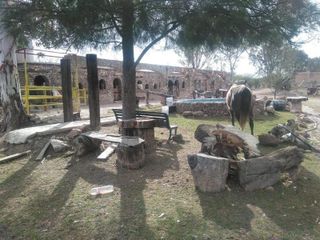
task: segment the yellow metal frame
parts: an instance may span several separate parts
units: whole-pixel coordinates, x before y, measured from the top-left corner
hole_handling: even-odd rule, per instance
[[[24,105],[29,115],[30,111],[30,108],[35,107],[43,107],[45,111],[46,110],[47,110],[49,106],[61,106],[63,105],[62,100],[62,95],[55,96],[49,95],[51,94],[53,90],[59,91],[63,91],[61,86],[26,86],[23,88],[21,88],[21,93]],[[88,90],[84,89],[73,88],[72,92],[73,96],[76,96],[78,91],[79,91],[79,96],[80,102],[86,105],[87,103],[87,91]],[[42,104],[33,104],[29,102],[33,100],[41,100]],[[35,92],[39,93],[37,94],[31,94]],[[39,92],[43,92],[40,95]],[[48,100],[52,100],[53,101],[48,101]],[[49,94],[47,93],[50,92]]]
[[[27,61],[27,48],[23,49],[24,59],[24,70],[25,86],[21,88],[21,94],[23,101],[24,106],[27,114],[30,114],[30,108],[35,107],[44,107],[44,110],[47,110],[49,106],[60,106],[64,104],[58,100],[62,100],[62,95],[57,96],[47,95],[48,91],[58,90],[62,91],[62,86],[36,86],[30,85],[28,70]],[[72,96],[74,100],[75,98],[74,105],[75,103],[74,109],[80,109],[79,104],[84,103],[82,104],[87,104],[87,89],[79,89],[78,86],[74,86],[72,90]],[[29,100],[42,100],[42,104],[31,104]],[[36,91],[42,91],[43,93],[42,95],[38,94],[31,94]],[[76,77],[78,77],[78,74],[76,70]],[[48,100],[53,100],[51,101],[48,104]]]

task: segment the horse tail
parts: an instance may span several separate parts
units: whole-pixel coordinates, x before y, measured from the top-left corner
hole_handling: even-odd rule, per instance
[[[241,129],[243,130],[247,121],[248,120],[252,105],[252,96],[251,92],[248,88],[244,88],[241,94],[240,103],[239,119],[238,119]]]

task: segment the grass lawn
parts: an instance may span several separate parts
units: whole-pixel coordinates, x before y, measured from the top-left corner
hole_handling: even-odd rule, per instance
[[[185,119],[177,115],[170,118],[171,124],[179,124],[178,132],[182,134],[185,141],[183,144],[172,143],[168,144],[162,143],[168,136],[167,129],[156,129],[156,136],[160,141],[155,155],[148,156],[148,164],[142,169],[134,171],[118,168],[115,163],[116,157],[114,156],[106,162],[96,160],[97,153],[85,156],[66,169],[68,158],[50,158],[42,164],[31,159],[23,159],[0,165],[0,240],[5,232],[16,239],[176,239],[238,239],[245,240],[262,239],[275,240],[279,239],[302,240],[320,239],[320,162],[312,153],[306,154],[299,178],[292,184],[276,184],[273,189],[247,192],[236,186],[221,193],[213,194],[200,193],[194,189],[193,179],[187,161],[187,154],[199,152],[200,144],[193,137],[194,131],[200,123],[229,123],[227,119],[213,120],[205,120]],[[255,133],[259,134],[268,131],[275,125],[295,116],[289,113],[280,113],[273,117],[258,119],[255,123]],[[113,184],[116,190],[112,193],[96,197],[89,196],[91,187]],[[32,146],[33,150],[40,151],[40,145],[36,139]],[[102,130],[109,132],[117,132],[116,127],[107,127]]]

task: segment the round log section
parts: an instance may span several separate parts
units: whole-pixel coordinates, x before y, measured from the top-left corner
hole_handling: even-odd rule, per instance
[[[138,169],[144,166],[145,164],[145,150],[144,141],[142,140],[138,137],[122,137],[122,141],[121,142],[116,149],[117,158],[117,162],[118,166],[130,169]]]
[[[153,119],[147,118],[135,118],[137,119],[123,120],[119,120],[118,125],[120,130],[120,134],[126,136],[136,136],[141,138],[144,139],[145,153],[148,154],[154,153],[156,149],[156,143],[154,133],[155,122]]]

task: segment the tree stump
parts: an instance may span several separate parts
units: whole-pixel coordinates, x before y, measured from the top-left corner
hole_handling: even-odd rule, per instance
[[[130,169],[138,169],[144,166],[145,164],[145,151],[144,144],[140,143],[134,146],[129,146],[125,144],[120,143],[116,149],[117,159],[117,163],[122,167],[124,167]]]
[[[194,179],[195,187],[200,190],[204,192],[219,192],[224,190],[226,185],[227,175],[228,177],[229,159],[199,153],[195,155],[188,155],[188,162]]]
[[[156,141],[154,135],[154,130],[155,122],[153,119],[147,118],[135,118],[137,119],[123,120],[119,120],[119,121],[118,125],[120,129],[120,133],[125,136],[137,136],[145,140],[144,144],[145,146],[145,153],[148,154],[152,154],[155,152],[156,148]]]

